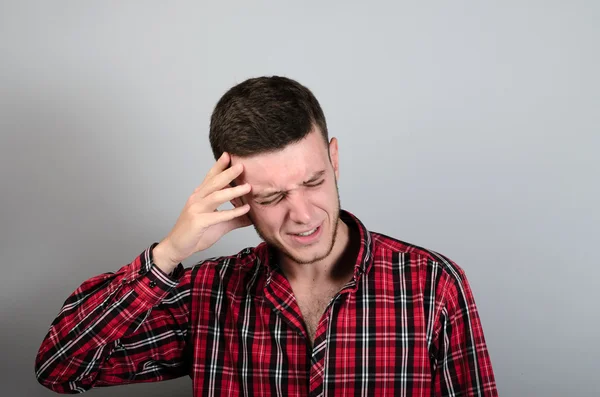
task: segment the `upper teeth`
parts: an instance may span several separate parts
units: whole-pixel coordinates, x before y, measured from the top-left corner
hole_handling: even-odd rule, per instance
[[[314,233],[317,229],[318,228],[315,228],[311,230],[306,232],[296,234],[302,236],[307,236]]]

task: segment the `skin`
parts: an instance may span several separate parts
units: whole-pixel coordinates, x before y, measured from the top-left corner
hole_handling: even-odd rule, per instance
[[[341,268],[340,260],[349,242],[349,229],[339,218],[340,203],[337,186],[339,175],[338,146],[337,139],[333,138],[326,145],[319,131],[315,129],[299,142],[287,146],[279,151],[247,157],[231,156],[231,165],[243,164],[243,172],[234,180],[237,185],[248,183],[251,187],[250,192],[231,201],[234,206],[239,207],[249,203],[250,209],[246,216],[250,219],[260,237],[265,241],[276,248],[280,254],[280,265],[289,280],[301,289],[303,284],[314,286],[336,284],[346,279],[352,267],[346,264],[346,269]],[[299,243],[291,234],[308,231],[317,226],[321,226],[319,240],[310,244]]]
[[[339,176],[338,143],[334,137],[326,144],[319,130],[313,130],[305,138],[278,151],[245,157],[231,156],[224,152],[188,199],[171,233],[153,249],[154,262],[168,275],[179,262],[193,254],[209,247],[230,231],[242,227],[253,225],[261,238],[275,248],[279,255],[278,264],[289,282],[304,318],[309,340],[311,344],[327,304],[353,275],[354,265],[360,244],[360,237],[339,218],[340,204],[337,186]],[[298,240],[295,234],[315,229],[319,228],[312,238]],[[228,210],[218,210],[219,206],[229,200],[235,208]]]

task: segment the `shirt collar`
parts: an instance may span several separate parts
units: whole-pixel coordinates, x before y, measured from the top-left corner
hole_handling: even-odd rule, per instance
[[[340,210],[340,219],[345,222],[349,227],[359,231],[360,239],[360,247],[355,261],[354,276],[354,281],[358,282],[361,276],[369,271],[373,262],[373,243],[371,234],[362,222],[354,215],[348,211],[344,210]]]

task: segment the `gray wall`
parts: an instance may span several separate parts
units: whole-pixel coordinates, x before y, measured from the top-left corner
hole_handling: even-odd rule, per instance
[[[189,2],[176,5],[163,2],[2,2],[0,6],[0,262],[3,270],[0,279],[0,380],[2,396],[50,396],[34,379],[34,354],[66,297],[86,279],[103,272],[116,270],[168,233],[190,193],[200,183],[213,161],[207,140],[209,117],[216,100],[232,85],[252,76],[278,74],[296,78],[314,91],[326,112],[331,132],[340,141],[342,206],[358,215],[369,228],[444,253],[466,269],[479,308],[501,396],[582,396],[598,393],[599,268],[597,259],[600,191],[598,163],[600,108],[599,2],[446,2],[434,5],[392,2],[298,2],[294,5],[271,2]],[[94,396],[191,396],[190,378],[160,383],[93,390]],[[208,251],[205,256],[229,254],[259,241],[251,228],[233,232]],[[202,258],[194,255],[186,266]]]

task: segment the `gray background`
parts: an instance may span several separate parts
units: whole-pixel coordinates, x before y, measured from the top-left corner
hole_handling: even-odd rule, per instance
[[[595,152],[600,149],[599,2],[591,1],[448,2],[433,5],[414,2],[298,2],[294,5],[271,2],[137,2],[1,2],[0,6],[0,262],[3,270],[0,279],[0,372],[1,396],[50,396],[34,378],[34,358],[42,339],[67,296],[85,280],[99,273],[116,270],[168,233],[188,197],[213,163],[207,137],[210,113],[219,97],[232,85],[252,76],[279,74],[295,78],[313,90],[325,110],[331,132],[340,142],[342,206],[359,216],[369,228],[447,254],[466,270],[478,305],[501,396],[584,396],[598,393],[599,322],[598,262],[593,251],[599,247],[599,167]],[[92,390],[94,396],[191,396],[189,377],[167,382]],[[229,234],[207,252],[183,262],[188,266],[205,256],[230,254],[259,241],[251,227]]]

